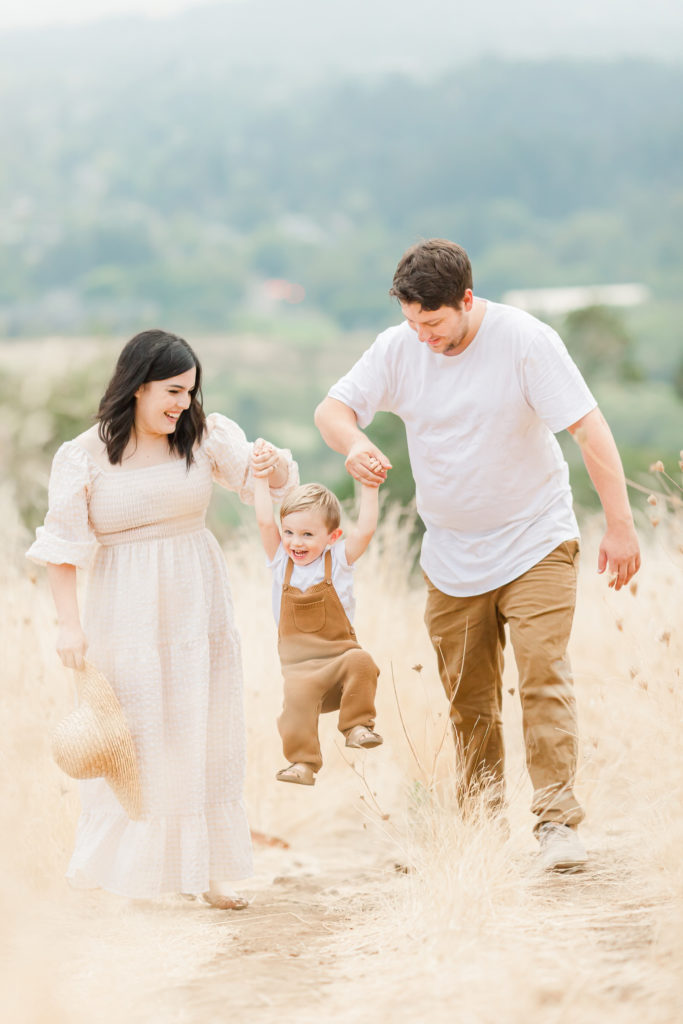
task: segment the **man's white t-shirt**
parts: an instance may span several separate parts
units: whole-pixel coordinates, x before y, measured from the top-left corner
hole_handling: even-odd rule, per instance
[[[328,393],[354,410],[360,427],[367,427],[377,411],[392,411],[404,421],[419,513],[426,527],[421,556],[422,569],[437,588],[452,596],[470,596],[490,591],[518,577],[562,542],[578,536],[566,463],[554,434],[570,426],[596,407],[597,403],[555,330],[522,310],[489,301],[474,341],[460,354],[449,356],[433,353],[405,322],[382,333],[352,368]]]
[[[354,567],[347,562],[345,548],[345,541],[341,539],[330,547],[332,558],[332,582],[351,624],[355,610],[355,600],[353,590],[353,577]],[[291,586],[303,591],[325,579],[324,553],[308,565],[294,565],[290,582]],[[272,561],[268,563],[272,571],[272,605],[275,622],[279,624],[282,589],[288,557],[281,543]]]

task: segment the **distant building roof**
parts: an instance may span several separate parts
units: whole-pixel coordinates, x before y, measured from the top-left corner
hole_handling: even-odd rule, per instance
[[[560,314],[596,305],[619,306],[625,307],[639,305],[649,300],[651,296],[650,290],[645,285],[634,283],[625,284],[548,288],[507,291],[502,298],[503,302],[533,313],[550,314]]]

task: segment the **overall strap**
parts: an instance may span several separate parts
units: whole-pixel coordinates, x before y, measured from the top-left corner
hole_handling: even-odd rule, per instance
[[[287,564],[283,582],[285,586],[288,586],[290,583],[294,565],[292,558],[288,558],[288,562]]]
[[[324,578],[326,582],[331,583],[332,579],[332,560],[331,549],[327,548],[325,552],[324,564],[325,574]]]

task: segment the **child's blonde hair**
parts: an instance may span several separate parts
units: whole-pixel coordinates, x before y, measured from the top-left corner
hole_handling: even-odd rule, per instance
[[[285,496],[280,507],[280,520],[292,513],[307,510],[320,513],[329,532],[333,532],[339,527],[341,519],[341,505],[335,494],[323,485],[316,483],[310,483],[296,487]]]

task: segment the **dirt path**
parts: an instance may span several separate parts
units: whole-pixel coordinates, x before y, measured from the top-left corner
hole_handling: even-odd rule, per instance
[[[192,1007],[199,1021],[225,1020],[226,1003],[238,1019],[260,1021],[281,1020],[292,1012],[298,1021],[330,1019],[334,989],[350,977],[346,968],[330,950],[337,938],[343,943],[348,932],[358,926],[364,910],[375,902],[377,877],[374,871],[359,872],[351,886],[347,870],[336,867],[316,876],[308,872],[276,877],[269,892],[238,922],[226,948],[220,950],[186,986],[169,994],[169,1008],[179,999]]]
[[[257,876],[243,887],[253,902],[245,912],[225,913],[179,897],[155,903],[122,901],[103,893],[68,895],[41,920],[42,937],[59,943],[60,961],[56,968],[55,1001],[67,1015],[51,1014],[51,1022],[129,1021],[150,1024],[212,1024],[227,1020],[257,1024],[288,1021],[393,1022],[537,1022],[592,1021],[609,1012],[611,1021],[673,1024],[675,1001],[671,966],[655,957],[655,944],[666,901],[649,893],[616,839],[595,852],[589,869],[580,875],[539,877],[532,874],[532,846],[511,849],[524,889],[523,904],[502,906],[485,920],[416,935],[414,915],[402,923],[395,908],[415,879],[396,871],[392,850],[375,835],[341,830],[290,848],[256,846]]]
[[[396,886],[396,871],[381,844],[340,831],[339,835],[321,837],[317,844],[292,847],[255,845],[257,875],[239,888],[252,900],[248,909],[238,913],[220,912],[202,902],[175,897],[157,901],[128,901],[103,892],[79,893],[64,890],[55,902],[38,910],[31,925],[45,949],[60,945],[60,963],[47,965],[54,971],[55,997],[50,1013],[67,1007],[65,1021],[91,1024],[95,1006],[98,1021],[118,1020],[156,1024],[209,1024],[214,1021],[308,1021],[329,1019],[331,990],[350,978],[351,964],[342,964],[332,951],[338,941],[343,949],[351,932],[362,927],[377,905],[378,896]]]

